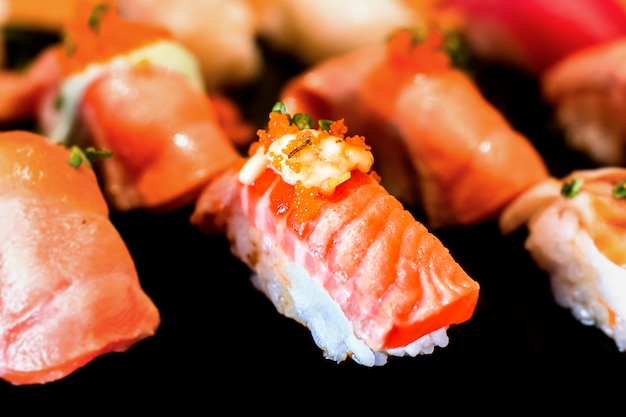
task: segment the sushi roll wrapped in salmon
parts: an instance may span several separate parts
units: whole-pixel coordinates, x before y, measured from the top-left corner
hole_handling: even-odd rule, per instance
[[[557,304],[570,310],[574,317],[583,324],[597,327],[614,340],[619,351],[626,351],[626,304],[623,300],[626,295],[626,210],[626,168],[607,167],[585,170],[577,170],[560,180],[553,178],[544,181],[522,195],[505,210],[500,220],[502,233],[507,234],[526,224],[528,231],[525,247],[540,268],[549,274],[552,293]]]
[[[365,366],[383,366],[390,356],[413,356],[432,353],[434,349],[448,345],[447,328],[471,319],[478,300],[479,286],[453,258],[449,250],[380,185],[378,176],[371,169],[373,157],[362,136],[348,136],[342,119],[333,122],[321,120],[315,129],[311,118],[301,113],[290,116],[281,102],[270,112],[268,130],[258,130],[259,140],[251,145],[249,158],[244,158],[206,187],[197,201],[190,222],[206,233],[225,233],[234,255],[251,268],[253,284],[270,299],[279,312],[307,326],[327,359],[341,362],[349,357]]]

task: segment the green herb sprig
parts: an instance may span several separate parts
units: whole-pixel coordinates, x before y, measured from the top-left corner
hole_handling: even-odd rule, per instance
[[[100,28],[100,24],[104,15],[108,12],[109,7],[106,3],[101,3],[94,6],[88,19],[88,25],[95,33],[99,33]]]
[[[573,198],[580,193],[583,185],[583,180],[580,178],[574,178],[570,181],[565,181],[561,188],[561,195],[567,198]]]
[[[622,180],[624,181],[621,181],[612,188],[612,195],[617,198],[626,198],[626,180]]]
[[[272,108],[272,112],[282,113],[286,115],[288,119],[290,124],[297,126],[301,130],[308,129],[312,129],[314,126],[314,122],[313,118],[309,115],[304,113],[295,113],[293,116],[288,113],[285,104],[282,102],[276,102]],[[322,130],[330,131],[330,127],[334,121],[325,119],[320,119],[318,122],[319,129]]]
[[[73,146],[70,148],[71,152],[68,162],[72,167],[77,168],[83,163],[84,163],[90,167],[92,167],[92,161],[99,159],[112,157],[113,154],[112,151],[105,149],[96,149],[93,147],[88,147],[84,149],[84,150],[77,146]]]

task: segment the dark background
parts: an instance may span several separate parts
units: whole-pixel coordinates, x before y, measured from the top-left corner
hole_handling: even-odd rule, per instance
[[[162,322],[156,335],[137,344],[126,352],[103,355],[62,380],[39,386],[13,386],[0,379],[0,400],[5,404],[16,403],[25,411],[45,404],[49,410],[97,410],[104,407],[126,410],[126,400],[141,410],[175,404],[179,409],[224,410],[228,413],[250,409],[284,414],[315,410],[365,410],[425,412],[426,407],[477,412],[546,409],[579,405],[584,400],[596,405],[606,403],[621,387],[619,381],[626,370],[626,355],[616,350],[614,342],[595,328],[583,326],[553,301],[546,274],[538,270],[523,248],[525,230],[503,238],[494,223],[442,231],[436,233],[467,272],[482,285],[479,302],[472,320],[449,329],[450,345],[429,355],[412,358],[393,358],[382,368],[365,368],[348,360],[339,364],[325,360],[304,327],[278,314],[270,302],[250,285],[248,269],[231,255],[224,237],[203,235],[188,223],[191,206],[166,215],[137,212],[111,214],[112,220],[125,240],[136,263],[143,288],[160,310]],[[541,101],[536,80],[511,68],[476,62],[476,79],[487,97],[508,117],[514,127],[526,134],[545,157],[554,176],[564,175],[573,169],[593,166],[585,157],[572,152],[564,146],[559,131],[550,124],[549,108]],[[289,57],[267,50],[267,66],[261,82],[228,93],[241,102],[245,117],[262,128],[282,82],[302,68]],[[12,64],[27,57],[55,36],[14,33],[9,37]]]

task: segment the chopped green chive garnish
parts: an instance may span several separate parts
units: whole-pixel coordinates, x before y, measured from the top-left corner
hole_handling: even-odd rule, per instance
[[[470,50],[462,37],[456,32],[446,32],[444,35],[445,48],[451,60],[453,66],[467,73],[471,73],[471,63],[472,59]]]
[[[561,195],[567,198],[573,198],[581,191],[583,184],[583,180],[579,178],[574,178],[568,182],[564,182],[561,189]]]
[[[96,33],[98,33],[100,28],[100,23],[104,15],[108,10],[108,5],[102,3],[95,6],[94,7],[89,17],[88,22],[89,27]]]
[[[314,125],[314,121],[312,117],[305,113],[296,113],[292,116],[288,113],[285,104],[282,102],[276,102],[272,108],[272,112],[280,113],[287,115],[290,125],[294,125],[301,130],[309,129],[313,129]],[[329,131],[333,121],[329,120],[322,119],[318,121],[319,129]]]
[[[89,162],[87,157],[80,147],[74,146],[71,148],[71,152],[70,157],[68,161],[71,166],[75,168],[77,168],[82,164],[80,163],[85,162],[90,165],[90,162]]]
[[[84,163],[91,167],[91,161],[102,158],[107,158],[112,156],[112,151],[104,149],[98,150],[92,147],[89,147],[83,150],[77,146],[71,146],[71,153],[68,162],[72,167],[77,168],[83,163]]]
[[[331,126],[333,122],[333,121],[325,119],[321,119],[323,120],[319,120],[318,123],[320,130],[323,130],[330,131]]]
[[[290,123],[296,126],[301,130],[307,129],[311,129],[313,125],[313,121],[312,117],[306,114],[302,113],[296,113],[291,119]]]
[[[68,57],[72,57],[76,52],[77,47],[76,43],[72,37],[72,36],[67,33],[63,32],[62,38],[63,42],[62,43],[65,50],[66,54]]]
[[[625,198],[626,196],[626,180],[623,180],[613,187],[612,191],[612,195],[617,198]]]
[[[54,109],[57,110],[57,111],[62,109],[65,101],[65,98],[63,94],[59,94],[56,98],[54,102]]]
[[[282,102],[276,102],[272,108],[272,112],[275,112],[283,114],[287,114],[287,110],[285,104]]]

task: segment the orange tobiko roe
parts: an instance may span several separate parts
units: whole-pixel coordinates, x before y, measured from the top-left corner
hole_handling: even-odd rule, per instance
[[[85,0],[77,3],[74,13],[64,25],[64,48],[59,48],[59,61],[62,73],[66,76],[80,72],[91,63],[101,63],[106,62],[119,55],[125,54],[157,41],[165,39],[172,39],[171,33],[163,28],[139,22],[127,20],[117,14],[117,2],[113,0]]]
[[[387,44],[387,56],[391,67],[396,70],[405,71],[412,74],[416,72],[422,73],[437,72],[447,69],[451,67],[451,62],[450,57],[446,51],[443,34],[438,30],[434,29],[430,29],[423,40],[416,40],[414,33],[407,29],[403,29],[395,32],[391,37]]]
[[[297,126],[290,123],[288,115],[280,112],[271,112],[269,116],[268,130],[260,129],[257,132],[259,140],[251,145],[249,149],[249,155],[253,155],[261,145],[267,150],[273,141],[287,134],[293,134],[298,135],[301,131]],[[353,146],[358,146],[369,150],[370,148],[365,142],[365,137],[356,135],[345,137],[348,130],[344,123],[344,119],[340,119],[331,123],[329,131],[321,129],[315,140],[320,140],[329,136],[334,136],[344,139],[349,144]]]
[[[373,70],[368,78],[371,89],[377,92],[380,102],[384,102],[387,97],[398,97],[400,89],[404,88],[407,82],[418,74],[425,74],[440,73],[453,68],[450,57],[445,48],[444,38],[442,32],[436,29],[431,29],[424,35],[423,39],[417,39],[415,32],[408,29],[400,29],[392,34],[386,45],[386,61]],[[390,79],[396,80],[390,83]]]
[[[307,223],[314,219],[321,206],[341,196],[346,187],[351,187],[364,181],[364,177],[372,177],[376,182],[381,181],[374,171],[368,174],[357,171],[353,171],[348,180],[341,183],[336,187],[333,194],[327,195],[315,188],[308,188],[299,183],[293,185],[283,182],[278,183],[273,189],[270,195],[270,208],[277,216],[289,212],[287,224],[301,236],[305,232]],[[267,150],[273,141],[287,134],[297,134],[297,139],[291,142],[295,146],[304,140],[317,141],[329,136],[334,136],[344,139],[348,144],[370,150],[370,148],[365,142],[365,138],[359,135],[344,137],[348,129],[344,123],[344,119],[340,119],[331,123],[329,130],[323,130],[315,137],[308,131],[302,131],[296,126],[290,123],[289,115],[279,112],[271,112],[269,116],[268,130],[259,129],[257,133],[260,140],[250,145],[249,154],[253,155],[262,145]],[[266,169],[264,173],[254,181],[253,189],[265,190],[269,183],[273,182],[278,174],[270,169]],[[288,146],[284,152],[289,153],[291,148]]]

